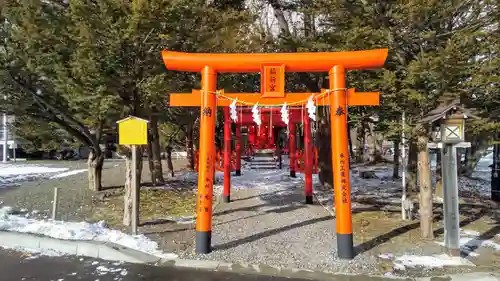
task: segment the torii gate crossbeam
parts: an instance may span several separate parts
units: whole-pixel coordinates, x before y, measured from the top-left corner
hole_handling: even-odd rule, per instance
[[[345,259],[351,259],[355,256],[353,244],[352,221],[349,176],[349,159],[347,137],[347,105],[364,105],[362,104],[349,103],[350,96],[346,88],[345,77],[345,70],[357,70],[383,67],[388,56],[388,49],[345,52],[289,53],[218,54],[184,53],[163,50],[162,55],[165,66],[169,70],[200,72],[202,77],[202,90],[194,94],[188,99],[197,100],[201,108],[200,131],[200,148],[196,229],[196,253],[209,253],[211,249],[211,237],[213,186],[214,165],[215,159],[214,142],[216,114],[216,107],[224,105],[217,102],[217,72],[261,72],[261,96],[253,98],[246,94],[245,98],[239,94],[234,94],[233,98],[243,99],[247,98],[258,99],[260,105],[265,105],[261,101],[265,99],[275,104],[285,102],[295,101],[299,98],[284,92],[284,72],[329,72],[329,84],[327,104],[331,107],[330,113],[331,123],[331,142],[336,216],[337,252],[339,257]],[[184,105],[177,98],[177,106],[190,106],[186,98],[182,98]],[[176,95],[171,103],[176,104]],[[378,105],[378,94],[376,94],[377,103]],[[302,94],[307,99],[307,94]],[[373,98],[374,94],[368,95]]]

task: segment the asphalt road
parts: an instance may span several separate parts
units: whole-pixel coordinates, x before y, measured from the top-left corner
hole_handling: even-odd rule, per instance
[[[135,264],[123,264],[87,258],[71,257],[53,257],[30,255],[0,248],[0,281],[70,281],[74,280],[87,281],[134,281],[139,280],[156,281],[262,281],[306,281],[302,279],[294,279],[279,277],[273,277],[254,275],[245,275],[234,273],[215,272],[191,269],[184,269],[169,267],[159,267]]]

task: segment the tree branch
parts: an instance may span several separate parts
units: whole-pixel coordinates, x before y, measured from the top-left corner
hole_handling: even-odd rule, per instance
[[[51,104],[39,95],[37,94],[35,90],[23,83],[15,79],[10,70],[8,71],[10,78],[17,86],[20,89],[24,92],[33,97],[36,102],[44,106],[55,115],[59,115],[63,118],[58,120],[62,121],[63,120],[69,124],[66,125],[72,124],[79,129],[77,130],[89,140],[95,148],[99,146],[98,141],[94,138],[90,132],[84,125]],[[74,131],[78,129],[73,128]]]

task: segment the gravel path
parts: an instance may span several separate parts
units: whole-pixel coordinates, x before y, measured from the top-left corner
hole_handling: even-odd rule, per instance
[[[335,221],[327,211],[319,205],[303,205],[304,198],[301,187],[280,190],[265,191],[254,189],[243,190],[233,193],[235,201],[216,213],[214,217],[213,236],[214,252],[203,256],[193,255],[190,248],[184,254],[187,258],[208,259],[255,264],[265,264],[273,266],[300,268],[337,272],[375,272],[376,259],[364,256],[359,256],[352,262],[341,261],[336,259]],[[237,205],[235,209],[231,209],[231,205]]]

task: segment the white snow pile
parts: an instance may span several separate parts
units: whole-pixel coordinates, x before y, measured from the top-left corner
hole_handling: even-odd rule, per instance
[[[105,242],[111,242],[156,256],[161,258],[170,259],[176,259],[177,255],[169,253],[164,253],[158,249],[158,244],[143,235],[136,235],[134,236],[123,233],[117,230],[113,230],[105,227],[104,222],[93,223],[81,222],[69,222],[31,219],[9,214],[12,208],[6,207],[0,208],[0,231],[8,231],[43,235],[57,239],[74,240],[91,240]]]
[[[25,247],[7,247],[0,245],[0,247],[4,248],[5,249],[10,249],[19,252],[27,253],[31,255],[25,258],[26,259],[35,259],[41,256],[55,257],[64,255],[65,254],[54,250],[44,250],[31,248]]]
[[[83,169],[69,171],[69,168],[57,167],[50,167],[37,165],[23,164],[0,164],[0,186],[3,186],[15,184],[18,182],[36,180],[46,178],[52,179],[61,178],[73,175],[87,171]]]
[[[475,266],[474,264],[466,259],[459,257],[454,257],[442,254],[442,255],[429,256],[407,255],[403,255],[395,258],[394,262],[394,269],[399,270],[404,270],[408,267],[415,267],[438,268],[442,268],[446,266]]]
[[[490,248],[496,251],[500,251],[500,244],[491,240],[485,240],[480,238],[480,233],[476,231],[468,230],[464,230],[460,229],[460,243],[461,251],[466,254],[473,257],[477,256],[480,254],[473,252],[477,249],[481,247],[485,247]],[[445,246],[444,242],[436,242],[442,246]]]
[[[394,268],[396,270],[404,270],[408,268],[422,267],[429,268],[442,268],[446,266],[475,266],[473,263],[466,259],[459,257],[454,257],[443,254],[439,255],[428,256],[412,255],[404,255],[396,257],[391,253],[383,253],[378,256],[379,258],[389,260],[393,260]]]
[[[55,176],[50,177],[50,179],[53,179],[62,178],[78,174],[82,173],[87,171],[87,169],[77,169],[79,170],[75,170],[69,171],[54,175]]]
[[[126,276],[128,273],[127,269],[121,268],[106,267],[106,266],[101,265],[97,267],[95,271],[99,276],[103,276],[108,274],[118,274],[122,276]],[[113,280],[117,280],[120,278],[116,278]]]
[[[231,176],[231,189],[233,190],[250,189],[255,188],[267,190],[284,190],[299,185],[303,185],[304,179],[303,180],[304,174],[297,174],[297,178],[290,178],[288,169],[253,170],[245,169],[242,172],[241,176]],[[214,185],[214,192],[217,193],[223,191],[224,172],[217,171],[215,175],[216,177],[216,182]],[[188,172],[179,176],[179,180],[196,184],[198,179],[198,172]],[[313,183],[318,182],[317,175],[313,175]]]

